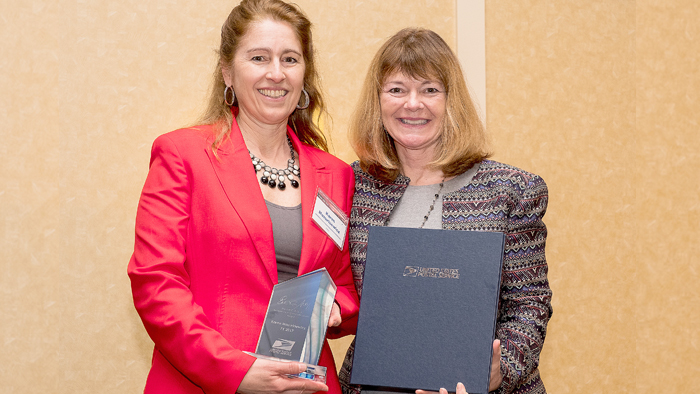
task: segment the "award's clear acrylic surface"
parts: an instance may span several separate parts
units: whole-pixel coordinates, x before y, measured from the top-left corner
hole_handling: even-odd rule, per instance
[[[326,368],[317,365],[323,345],[336,291],[336,287],[326,269],[322,268],[306,274],[275,285],[271,297],[255,353],[251,355],[261,358],[283,361],[298,361],[307,364],[307,371],[301,373],[298,377],[325,382]]]

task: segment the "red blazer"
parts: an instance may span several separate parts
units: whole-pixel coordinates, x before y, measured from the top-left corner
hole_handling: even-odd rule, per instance
[[[208,126],[177,130],[158,137],[153,144],[149,171],[137,210],[135,249],[128,266],[135,306],[155,346],[152,363],[145,389],[145,393],[235,393],[241,381],[255,359],[240,351],[254,351],[273,286],[278,282],[271,221],[247,150],[235,120],[230,138],[221,144],[216,157],[211,150],[212,128]],[[343,322],[341,327],[329,330],[329,337],[353,334],[359,305],[350,268],[347,235],[343,252],[310,218],[318,186],[349,215],[354,187],[354,175],[349,166],[326,152],[302,144],[289,127],[288,134],[300,158],[303,239],[299,274],[326,267],[338,287],[336,299],[341,307]],[[330,393],[340,393],[333,357],[326,342],[319,364],[327,367]]]

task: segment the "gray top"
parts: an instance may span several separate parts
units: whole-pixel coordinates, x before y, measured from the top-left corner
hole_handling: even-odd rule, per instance
[[[387,225],[391,227],[398,227],[419,228],[424,219],[425,215],[430,211],[430,207],[434,199],[435,203],[423,228],[432,229],[442,229],[442,199],[443,195],[456,191],[468,184],[478,170],[480,164],[477,164],[465,172],[445,182],[441,190],[439,184],[414,186],[408,185],[404,194],[398,202],[391,213]],[[439,197],[435,199],[435,195],[439,190]]]
[[[278,281],[282,282],[297,276],[299,267],[302,243],[302,215],[301,204],[294,207],[284,207],[265,200],[272,223],[275,252],[277,263]]]

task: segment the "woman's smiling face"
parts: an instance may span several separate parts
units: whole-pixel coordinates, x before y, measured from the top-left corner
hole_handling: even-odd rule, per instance
[[[232,67],[223,71],[226,84],[233,87],[238,102],[239,116],[244,116],[255,122],[271,125],[276,124],[286,124],[288,116],[296,109],[304,84],[305,65],[301,45],[292,27],[286,23],[266,19],[252,24],[241,40],[235,54]]]
[[[440,139],[442,123],[446,112],[446,94],[444,86],[436,80],[415,79],[407,76],[401,72],[394,72],[385,79],[380,96],[380,104],[383,124],[389,134],[394,140],[397,151],[405,150],[399,154],[411,150],[422,151],[432,156]]]

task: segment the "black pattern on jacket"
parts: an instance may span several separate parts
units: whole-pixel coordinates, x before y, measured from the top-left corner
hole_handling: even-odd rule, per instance
[[[548,191],[544,180],[538,176],[508,165],[488,160],[479,163],[479,169],[467,185],[456,191],[443,196],[442,228],[450,230],[481,231],[496,231],[505,233],[504,257],[496,336],[501,342],[501,370],[503,381],[497,393],[535,394],[546,393],[538,371],[539,357],[545,337],[547,324],[552,313],[551,302],[552,295],[547,278],[548,269],[545,257],[546,228],[542,220],[547,207]],[[355,172],[356,188],[351,214],[349,237],[352,269],[358,294],[361,298],[369,226],[385,226],[390,213],[405,191],[410,179],[401,175],[392,183],[385,183],[361,170],[356,161],[352,166]],[[359,387],[349,385],[354,347],[354,341],[349,349],[339,375],[344,394],[359,394]]]

